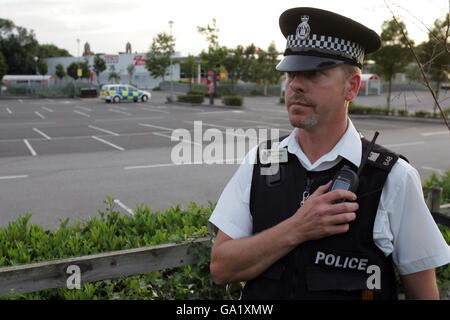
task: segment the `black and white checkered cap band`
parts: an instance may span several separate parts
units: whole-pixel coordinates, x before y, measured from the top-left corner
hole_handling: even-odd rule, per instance
[[[291,49],[293,51],[304,51],[313,49],[323,53],[344,57],[353,60],[362,65],[364,57],[364,48],[357,43],[335,37],[314,34],[310,34],[309,39],[301,40],[295,35],[288,35],[287,40],[287,49]]]

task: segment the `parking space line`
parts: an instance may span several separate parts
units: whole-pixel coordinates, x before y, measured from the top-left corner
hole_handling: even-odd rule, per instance
[[[127,107],[113,106],[111,107],[122,110],[129,110],[129,108]]]
[[[442,131],[432,132],[421,133],[422,136],[426,136],[441,135],[448,134],[449,132],[447,129],[446,131]]]
[[[115,203],[117,204],[124,209],[128,213],[133,216],[134,214],[134,212],[128,207],[122,203],[119,199],[115,199],[114,202]]]
[[[43,109],[49,112],[53,112],[55,111],[47,107],[40,107]]]
[[[132,114],[122,111],[113,109],[108,109],[108,111],[119,113],[126,115],[131,116]]]
[[[443,175],[445,171],[445,170],[437,168],[434,168],[426,166],[422,166],[421,168],[425,170],[428,170],[436,172],[440,174],[441,175]]]
[[[76,112],[78,114],[89,118],[90,116],[90,115],[83,112],[77,110],[73,110],[75,114]]]
[[[92,111],[92,109],[85,107],[79,106],[75,106],[75,108],[79,108],[84,110],[87,111]]]
[[[271,123],[262,121],[258,121],[242,119],[232,119],[228,118],[223,120],[234,121],[240,121],[244,122],[260,124],[274,126],[281,126],[281,124]]]
[[[426,143],[422,141],[418,141],[416,142],[412,142],[396,144],[385,145],[385,147],[389,148],[396,147],[409,146],[414,145],[418,145]]]
[[[10,114],[12,114],[12,112],[7,106],[6,111]]]
[[[23,140],[25,144],[28,148],[30,152],[32,155],[33,156],[37,156],[37,153],[36,152],[28,141],[29,140],[25,139]]]
[[[0,180],[16,179],[27,178],[30,176],[26,175],[14,175],[12,176],[0,176]]]
[[[33,130],[44,137],[48,140],[51,140],[51,137],[50,137],[46,134],[40,130],[36,128],[33,128]]]
[[[216,128],[230,129],[234,129],[233,127],[225,126],[214,124],[206,123],[202,121],[202,125],[211,127]],[[195,121],[184,121],[182,122],[187,123],[193,125],[193,122]]]
[[[101,131],[105,133],[110,134],[115,136],[119,136],[119,134],[105,129],[100,128],[95,126],[89,125],[88,127],[96,130]]]
[[[177,141],[183,142],[181,143],[187,143],[194,144],[200,146],[202,146],[202,144],[189,140],[185,139],[182,139],[181,141],[178,139]],[[153,134],[159,136],[168,138],[172,140],[172,136],[167,135],[156,132],[153,132]]]
[[[94,139],[101,142],[106,144],[117,149],[121,151],[124,151],[125,149],[110,142],[100,138],[96,136],[90,136]]]
[[[124,118],[106,119],[96,119],[93,121],[98,122],[111,122],[124,121],[128,121],[141,120],[139,121],[146,120],[150,120],[162,119],[166,117],[160,116],[155,116],[153,117],[142,117]]]
[[[140,126],[148,127],[152,128],[165,130],[172,131],[175,129],[165,127],[152,125],[148,124],[139,123]]]
[[[56,124],[56,122],[23,122],[21,123],[0,123],[0,127],[5,126],[7,127],[12,126],[16,126],[33,125],[41,125]]]
[[[39,116],[40,118],[45,119],[47,118],[41,114],[40,113],[36,111],[35,114]]]
[[[143,107],[139,109],[149,111],[162,113],[169,114],[170,114],[170,112],[161,110],[157,110],[149,108],[147,108]]]

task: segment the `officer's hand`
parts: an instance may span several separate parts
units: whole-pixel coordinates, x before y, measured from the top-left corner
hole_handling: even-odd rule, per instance
[[[349,222],[353,221],[356,217],[355,213],[359,207],[358,203],[354,202],[332,203],[338,200],[343,199],[350,201],[356,200],[356,195],[352,192],[345,190],[334,190],[328,193],[331,181],[325,185],[320,186],[303,204],[292,217],[292,221],[296,224],[297,235],[301,242],[322,238],[333,235],[347,232],[349,228]]]

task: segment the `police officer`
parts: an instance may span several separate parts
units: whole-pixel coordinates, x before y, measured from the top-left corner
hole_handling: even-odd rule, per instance
[[[382,45],[379,36],[373,31],[350,19],[328,11],[311,8],[292,8],[280,15],[280,28],[287,41],[284,57],[276,69],[288,74],[285,91],[285,98],[289,119],[294,129],[289,136],[279,141],[279,168],[273,175],[261,174],[268,164],[260,161],[260,147],[253,148],[225,188],[210,219],[219,229],[211,255],[211,275],[218,285],[246,280],[243,299],[397,299],[393,265],[398,271],[409,299],[439,299],[434,268],[450,263],[450,250],[425,205],[418,173],[406,160],[377,144],[367,153],[370,143],[359,135],[347,114],[348,104],[358,93],[364,55],[377,50]],[[367,160],[359,175],[359,185],[355,192],[341,189],[331,190],[331,181],[345,167],[357,171],[365,155]]]

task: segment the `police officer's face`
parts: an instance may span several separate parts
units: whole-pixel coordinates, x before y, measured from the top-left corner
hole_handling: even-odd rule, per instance
[[[346,118],[345,97],[346,99],[346,77],[343,71],[339,66],[331,69],[297,72],[288,72],[288,78],[286,82],[285,95],[285,99],[291,125],[299,128],[310,129],[329,124],[330,121],[334,121],[341,120]]]

